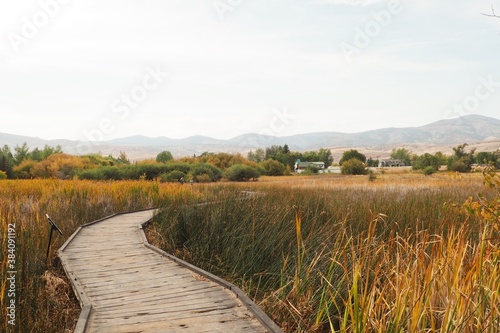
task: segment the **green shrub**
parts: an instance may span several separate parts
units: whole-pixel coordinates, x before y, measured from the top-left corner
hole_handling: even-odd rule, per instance
[[[238,164],[236,164],[226,169],[225,174],[225,178],[226,178],[231,181],[247,181],[251,179],[256,179],[260,176],[259,171],[255,168],[248,165]]]
[[[162,182],[176,182],[185,177],[187,175],[181,171],[175,170],[174,170],[168,173],[161,174],[160,177],[159,177]]]
[[[182,162],[179,162],[175,163],[167,163],[168,170],[171,171],[179,171],[185,173],[183,174],[188,174],[190,171],[192,166],[187,163]]]
[[[431,166],[427,166],[427,167],[423,169],[423,174],[426,175],[431,175],[435,173],[436,173],[436,171],[435,167]]]
[[[121,180],[125,178],[120,168],[115,166],[106,166],[104,167],[96,168],[94,169],[84,170],[77,174],[79,179],[98,180]]]
[[[266,170],[266,174],[270,176],[280,176],[285,174],[286,168],[284,164],[276,160],[272,159],[269,159],[263,162],[262,163],[262,167]]]
[[[2,179],[6,179],[7,177],[7,173],[4,171],[0,170],[0,180]]]
[[[214,181],[212,177],[208,174],[204,173],[205,174],[201,174],[197,175],[195,181],[196,181],[200,183],[208,183]]]
[[[470,171],[470,167],[464,162],[460,160],[457,160],[450,165],[449,170],[452,171],[457,172],[461,172],[461,173]]]
[[[318,174],[319,172],[319,168],[313,165],[308,165],[305,169],[303,173],[303,174],[307,175]]]
[[[364,175],[367,173],[367,169],[362,161],[356,158],[352,158],[344,162],[343,163],[341,167],[341,173],[347,175]]]
[[[220,169],[210,164],[204,163],[194,164],[191,169],[190,173],[194,181],[201,182],[219,181],[222,177],[223,173]]]

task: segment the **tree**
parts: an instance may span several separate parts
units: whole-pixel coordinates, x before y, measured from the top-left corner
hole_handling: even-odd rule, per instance
[[[172,152],[167,151],[163,151],[159,153],[156,158],[156,161],[160,163],[166,163],[173,160],[174,159],[171,153]]]
[[[4,171],[9,179],[14,177],[13,168],[14,162],[14,158],[8,145],[4,145],[0,150],[0,171]]]
[[[344,152],[339,162],[340,166],[341,165],[346,161],[353,159],[356,159],[364,163],[366,162],[366,157],[365,155],[360,153],[356,150],[354,149],[350,149],[352,150],[346,151]]]
[[[52,155],[56,154],[60,154],[63,153],[62,149],[60,145],[55,146],[57,147],[52,147],[48,145],[44,145],[44,147],[42,151],[41,152],[41,160],[46,159]]]
[[[34,147],[36,148],[29,153],[29,158],[35,161],[41,161],[43,159],[42,156],[42,152],[38,147]]]
[[[319,153],[320,161],[324,162],[325,164],[325,168],[331,166],[334,160],[330,149],[328,149],[320,148]]]
[[[397,148],[399,149],[393,148],[390,157],[392,159],[397,159],[401,161],[406,165],[408,166],[411,165],[411,158],[412,152],[405,148]]]
[[[15,164],[18,165],[28,157],[29,153],[29,148],[26,142],[24,142],[22,146],[17,146],[14,148],[15,154],[14,153]]]
[[[256,152],[251,151],[248,153],[247,158],[252,161],[259,163],[263,162],[265,160],[265,156],[266,154],[263,148],[258,148],[254,151]]]
[[[428,167],[433,167],[436,171],[440,169],[439,168],[441,164],[439,158],[429,153],[426,153],[422,155],[417,157],[415,161],[413,162],[412,169],[415,170],[423,170],[427,168]]]
[[[448,160],[448,157],[440,151],[439,151],[434,154],[434,155],[438,162],[440,166],[442,165],[446,165]]]
[[[26,179],[32,178],[33,176],[32,170],[38,162],[31,159],[26,159],[23,161],[13,169],[15,173],[17,178]]]
[[[453,148],[454,155],[449,158],[447,167],[449,171],[467,172],[471,170],[471,166],[475,160],[474,156],[475,148],[471,150],[467,153],[464,148],[469,144],[465,143]]]
[[[371,157],[369,157],[366,162],[367,166],[370,167],[378,167],[379,161],[378,159],[375,160]]]
[[[273,159],[268,159],[262,163],[262,167],[266,170],[267,175],[274,176],[281,176],[285,173],[286,169],[285,165],[282,163]]]
[[[476,154],[475,158],[475,162],[478,164],[490,164],[490,163],[494,164],[496,168],[500,168],[500,149],[495,150],[497,151],[489,152],[480,152]]]
[[[130,164],[130,162],[125,152],[124,151],[120,151],[120,155],[119,156],[116,160],[118,163],[123,164]]]
[[[362,161],[356,158],[351,158],[351,159],[344,161],[341,167],[341,173],[345,175],[363,175],[367,173],[367,169]]]
[[[266,148],[265,155],[265,160],[272,159],[276,160],[282,163],[283,164],[289,164],[289,150],[287,154],[285,151],[285,148],[282,146],[273,145],[273,146]]]

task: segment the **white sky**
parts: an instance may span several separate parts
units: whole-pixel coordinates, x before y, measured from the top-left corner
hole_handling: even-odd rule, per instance
[[[0,132],[54,139],[105,140],[138,134],[176,138],[201,135],[224,139],[251,132],[280,136],[319,131],[355,132],[386,127],[418,126],[435,121],[473,113],[500,118],[500,19],[486,17],[479,13],[491,13],[491,4],[496,5],[500,15],[500,0],[372,0],[23,0],[0,2]],[[159,73],[155,82],[151,72]],[[360,31],[369,33],[360,38]]]

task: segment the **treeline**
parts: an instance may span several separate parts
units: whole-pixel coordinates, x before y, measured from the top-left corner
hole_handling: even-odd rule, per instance
[[[500,166],[500,150],[498,149],[492,152],[476,152],[475,148],[467,151],[468,144],[465,143],[453,148],[453,154],[448,156],[440,152],[433,154],[427,153],[420,155],[413,154],[412,152],[404,148],[394,149],[393,150],[390,158],[397,158],[412,166],[412,169],[417,170],[423,170],[427,173],[431,173],[433,170],[436,171],[442,166],[446,166],[448,171],[461,172],[469,172],[478,167],[486,165],[491,165],[498,169]]]
[[[0,178],[18,178],[22,179],[41,178],[108,180],[157,180],[165,182],[185,181],[202,182],[218,181],[224,178],[230,181],[244,181],[257,179],[262,175],[277,176],[291,174],[297,160],[304,162],[323,162],[327,169],[333,162],[331,150],[322,148],[317,151],[299,152],[290,151],[289,146],[274,146],[249,152],[246,158],[239,154],[205,152],[199,156],[185,157],[175,159],[169,151],[162,151],[154,159],[131,163],[124,152],[117,157],[94,154],[79,156],[65,154],[60,146],[52,147],[46,145],[43,149],[36,148],[30,151],[26,143],[11,150],[7,144],[0,149]],[[489,152],[477,152],[473,149],[467,151],[467,143],[453,148],[453,154],[449,156],[441,153],[417,155],[405,148],[392,149],[391,159],[398,159],[415,170],[423,170],[427,175],[435,172],[445,164],[450,171],[466,172],[473,170],[477,165],[493,164],[496,168],[500,168],[500,150]],[[339,162],[343,174],[365,174],[369,172],[367,166],[377,167],[379,161],[368,157],[352,149],[344,152]],[[310,173],[318,172],[311,167]]]
[[[448,171],[459,172],[469,172],[486,165],[490,165],[498,169],[500,168],[500,149],[490,152],[476,152],[476,149],[467,150],[468,143],[465,143],[453,148],[453,154],[449,156],[441,152],[437,152],[434,154],[426,153],[418,155],[405,148],[394,148],[391,153],[390,158],[400,160],[407,166],[411,166],[413,170],[421,170],[426,174],[431,174],[439,170],[442,166],[446,166]],[[339,164],[341,165],[342,173],[349,174],[364,174],[368,172],[367,167],[376,167],[379,163],[379,159],[368,158],[354,149],[344,152]]]
[[[333,164],[332,150],[321,148],[317,151],[309,151],[303,152],[291,151],[286,143],[284,146],[274,145],[265,149],[259,148],[254,151],[253,150],[248,153],[247,158],[252,161],[265,164],[275,164],[273,170],[275,171],[276,175],[281,175],[292,171],[297,160],[304,162],[323,162],[326,168]],[[278,162],[279,164],[273,163]]]
[[[186,157],[175,159],[169,151],[162,151],[154,159],[131,163],[123,151],[118,158],[96,154],[92,154],[80,156],[65,154],[60,146],[54,147],[46,146],[41,150],[37,148],[30,151],[26,143],[13,149],[6,145],[0,150],[0,178],[16,178],[20,179],[43,178],[107,180],[157,180],[167,182],[190,182],[209,182],[218,181],[224,178],[230,181],[244,181],[257,179],[262,175],[280,176],[290,173],[297,158],[306,161],[325,161],[328,167],[333,161],[330,150],[325,149],[302,153],[290,151],[287,145],[283,146],[276,146],[251,152],[245,157],[240,154],[206,152],[198,156]]]
[[[55,147],[45,146],[43,150],[35,149],[31,151],[25,143],[23,146],[16,146],[12,151],[7,144],[0,151],[0,178],[15,178],[20,179],[43,178],[105,180],[157,180],[166,182],[181,181],[207,182],[218,181],[224,177],[230,180],[243,180],[256,179],[261,175],[266,173],[265,169],[261,168],[257,163],[249,161],[240,155],[221,153],[217,154],[205,153],[199,157],[185,158],[174,160],[170,152],[164,151],[157,155],[156,160],[147,160],[135,163],[131,163],[123,151],[118,158],[96,154],[77,156],[64,153],[60,146]]]

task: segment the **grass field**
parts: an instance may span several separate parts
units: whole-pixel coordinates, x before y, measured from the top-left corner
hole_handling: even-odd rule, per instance
[[[427,177],[414,173],[395,174],[388,172],[371,181],[365,176],[318,175],[314,176],[264,177],[257,182],[183,185],[143,181],[104,182],[44,180],[0,181],[1,257],[1,307],[6,310],[9,300],[8,262],[9,224],[15,224],[15,259],[16,315],[14,332],[70,332],[79,311],[70,288],[55,260],[55,252],[79,225],[118,212],[156,206],[164,208],[147,231],[151,242],[174,254],[239,285],[287,332],[431,332],[500,332],[500,280],[498,222],[492,214],[479,214],[478,192],[492,200],[494,193],[483,185],[483,177],[479,174],[460,175],[441,173]],[[64,236],[54,235],[49,262],[45,263],[49,225],[44,216],[46,212],[61,226]],[[11,329],[2,311],[0,331]],[[460,206],[472,196],[468,211],[460,211]]]
[[[161,184],[156,182],[138,181],[102,182],[66,180],[0,180],[0,220],[2,226],[0,238],[1,249],[0,284],[0,300],[2,311],[0,322],[0,332],[70,332],[74,327],[79,309],[70,287],[56,259],[56,251],[76,229],[80,225],[117,212],[175,204],[175,201],[188,202],[195,199],[193,191],[186,187],[182,188],[176,184]],[[54,232],[49,260],[45,261],[50,227],[44,214],[49,214],[63,231],[63,237]],[[7,306],[11,299],[15,299],[15,326],[8,325]],[[15,289],[14,297],[9,297],[10,282],[6,279],[11,275],[6,271],[16,271],[13,285]],[[8,254],[16,256],[12,268],[9,267]],[[15,246],[15,251],[8,253],[9,237]],[[15,232],[8,237],[9,226],[15,226]]]

